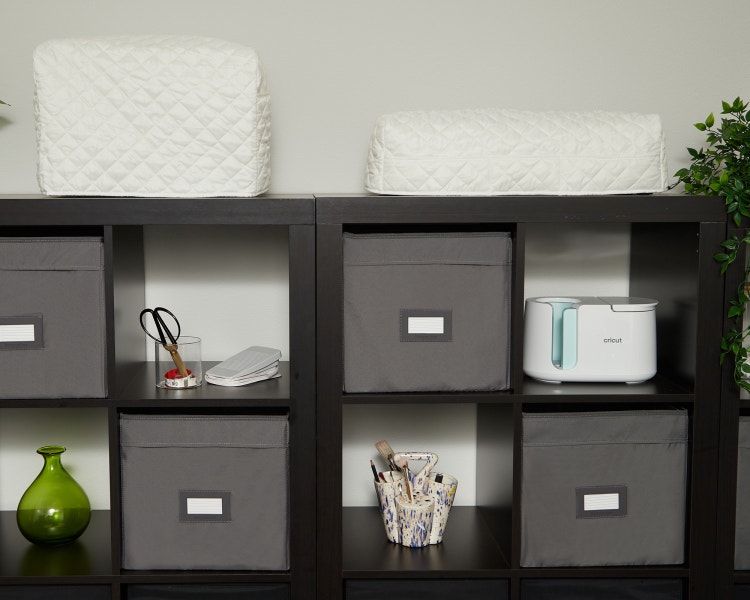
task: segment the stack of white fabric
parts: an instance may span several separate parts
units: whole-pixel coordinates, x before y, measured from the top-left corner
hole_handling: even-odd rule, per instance
[[[281,351],[277,349],[258,346],[252,346],[227,359],[207,371],[205,378],[208,383],[217,385],[235,387],[279,377],[279,364],[281,357]]]

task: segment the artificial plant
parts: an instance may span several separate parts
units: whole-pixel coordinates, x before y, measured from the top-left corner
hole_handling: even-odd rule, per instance
[[[732,104],[722,101],[721,119],[717,122],[712,112],[703,122],[694,124],[695,128],[706,134],[707,149],[687,148],[691,158],[689,167],[680,169],[676,174],[688,194],[718,195],[725,198],[726,210],[738,230],[744,228],[742,235],[733,235],[720,244],[723,250],[714,256],[723,274],[738,257],[744,258],[743,248],[750,244],[750,228],[743,224],[743,219],[750,216],[750,114],[747,103],[738,97]],[[733,324],[731,331],[721,339],[721,363],[730,355],[734,358],[734,380],[741,388],[750,391],[750,367],[745,339],[750,335],[750,326],[745,326],[744,319],[750,295],[750,266],[746,260],[742,280],[728,306],[727,313]]]

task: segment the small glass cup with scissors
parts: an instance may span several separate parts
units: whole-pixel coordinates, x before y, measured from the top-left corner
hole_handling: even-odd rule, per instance
[[[179,321],[171,311],[162,307],[157,307],[153,309],[146,308],[140,312],[140,324],[146,335],[155,341],[156,378],[158,387],[175,388],[179,389],[199,386],[202,379],[202,370],[200,366],[200,338],[184,336],[180,343],[181,329]],[[160,347],[168,353],[174,368],[164,368],[160,359]],[[180,353],[191,353],[190,360],[185,359]],[[165,316],[172,322],[171,329],[165,320]],[[192,355],[197,352],[197,357]]]

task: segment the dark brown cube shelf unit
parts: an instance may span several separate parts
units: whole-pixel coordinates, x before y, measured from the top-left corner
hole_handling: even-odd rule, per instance
[[[723,368],[721,414],[721,433],[719,451],[717,516],[718,520],[717,547],[717,579],[716,598],[750,599],[750,573],[748,569],[750,552],[749,487],[750,464],[748,450],[748,438],[750,434],[750,395],[734,382],[733,361],[726,359]],[[744,287],[744,272],[748,263],[748,252],[743,246],[736,261],[728,268],[725,283],[725,305],[729,308],[729,301],[737,299],[737,290]],[[740,227],[731,226],[727,233],[727,239],[735,235],[740,240],[745,237],[748,223],[746,218]],[[725,334],[738,326],[733,320],[725,319]],[[747,315],[739,325],[745,328],[748,324]]]
[[[0,597],[111,599],[142,598],[146,594],[175,598],[187,590],[212,598],[256,597],[307,600],[314,597],[316,576],[315,535],[315,277],[315,243],[314,200],[313,196],[266,196],[254,198],[63,198],[34,195],[0,195],[0,237],[101,237],[104,245],[104,283],[108,397],[102,398],[2,398],[0,408],[24,408],[43,411],[47,408],[95,407],[108,414],[110,511],[95,511],[91,526],[76,543],[48,548],[30,545],[18,532],[13,510],[0,514]],[[121,415],[277,415],[289,420],[288,473],[280,472],[278,477],[289,480],[289,516],[288,530],[289,568],[282,570],[126,570],[121,567],[121,511],[119,421]],[[281,364],[282,377],[245,387],[229,388],[204,384],[199,388],[174,394],[154,387],[153,365],[147,365],[144,337],[138,325],[138,315],[145,303],[144,227],[153,225],[170,228],[212,226],[250,233],[257,227],[272,227],[288,239],[289,305],[289,361]],[[200,246],[202,240],[198,233],[193,243]]]
[[[716,504],[720,392],[719,342],[722,330],[723,282],[713,257],[725,235],[726,221],[722,199],[661,194],[595,197],[443,197],[348,195],[316,196],[317,243],[318,447],[318,599],[343,600],[349,591],[368,587],[357,582],[388,581],[389,594],[398,593],[400,581],[404,590],[430,589],[430,582],[492,580],[513,599],[550,598],[617,589],[617,581],[624,580],[623,588],[648,600],[650,588],[657,597],[705,600],[728,596],[715,596]],[[343,384],[343,246],[345,234],[436,232],[488,231],[509,232],[513,243],[510,319],[510,389],[501,391],[346,393]],[[521,567],[522,414],[576,411],[637,411],[660,413],[675,407],[688,415],[687,495],[685,521],[684,563],[672,565]],[[658,373],[652,380],[639,384],[541,383],[523,375],[523,319],[528,248],[543,226],[594,233],[613,224],[625,231],[629,244],[626,286],[630,296],[657,298]],[[362,406],[392,414],[401,403],[428,408],[442,403],[476,406],[476,505],[454,506],[442,545],[410,550],[386,541],[377,507],[343,507],[340,465],[348,421],[343,418],[344,408]],[[580,262],[601,261],[611,249],[606,243]],[[505,475],[498,465],[512,465],[512,475]],[[380,432],[373,431],[373,444]]]
[[[750,415],[750,401],[740,398],[719,366],[719,342],[724,326],[725,285],[713,257],[727,233],[723,199],[660,194],[598,197],[406,197],[354,195],[195,199],[135,198],[58,198],[35,195],[0,195],[0,237],[99,237],[103,240],[107,398],[12,398],[0,400],[0,408],[53,409],[96,408],[106,415],[110,474],[110,511],[95,511],[91,526],[77,544],[47,549],[27,544],[15,527],[13,510],[0,513],[0,597],[42,597],[60,586],[71,597],[119,600],[150,594],[178,594],[190,590],[228,599],[246,594],[293,600],[353,600],[371,592],[408,593],[414,598],[439,590],[471,589],[484,596],[522,600],[615,590],[685,600],[713,600],[750,587],[748,573],[733,571],[734,515],[739,415]],[[512,242],[509,305],[509,388],[491,391],[343,392],[343,242],[344,234],[497,232],[509,235]],[[289,418],[289,570],[125,570],[121,566],[120,416],[131,415],[283,415]],[[531,413],[636,411],[656,414],[673,408],[687,413],[687,468],[683,563],[674,565],[521,567],[522,415]],[[155,389],[136,315],[145,304],[144,227],[155,226],[279,227],[288,233],[290,362],[282,364],[282,378],[242,388],[201,387],[176,399]],[[591,262],[607,262],[611,227],[624,234],[628,246],[625,285],[630,296],[657,298],[658,372],[652,380],[640,384],[542,383],[523,376],[523,290],[536,266],[531,250],[549,230],[596,235],[602,242],[579,261],[584,271]],[[471,504],[454,506],[443,544],[409,550],[387,542],[377,508],[343,506],[341,465],[344,457],[345,410],[391,411],[402,404],[424,407],[459,405],[477,416],[473,428],[476,483]],[[726,285],[729,291],[740,277],[734,273]]]

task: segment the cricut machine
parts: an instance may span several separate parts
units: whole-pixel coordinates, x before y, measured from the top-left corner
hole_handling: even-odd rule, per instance
[[[537,297],[527,299],[525,307],[525,330],[523,360],[524,372],[529,376],[543,381],[554,382],[572,381],[581,382],[624,382],[633,383],[648,380],[656,374],[656,328],[655,311],[657,300],[647,298],[625,297]]]

